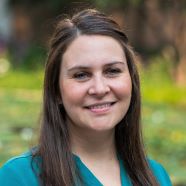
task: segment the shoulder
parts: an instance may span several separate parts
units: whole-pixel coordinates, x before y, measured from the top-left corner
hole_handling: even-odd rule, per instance
[[[154,160],[150,159],[148,160],[149,164],[149,165],[154,174],[156,178],[160,184],[160,185],[165,186],[163,185],[170,186],[172,185],[168,174],[162,165]]]
[[[38,183],[36,174],[33,169],[34,166],[36,166],[32,164],[32,155],[30,151],[28,152],[18,156],[16,156],[8,160],[0,169],[0,185],[3,186],[12,186],[10,185],[19,186],[17,185],[21,186],[28,185],[28,186],[35,185],[39,185],[36,183]]]
[[[2,168],[5,167],[11,167],[13,166],[14,168],[14,165],[19,166],[21,166],[27,164],[27,165],[32,162],[31,161],[32,156],[31,152],[27,152],[18,156],[13,157],[6,162],[3,166]]]

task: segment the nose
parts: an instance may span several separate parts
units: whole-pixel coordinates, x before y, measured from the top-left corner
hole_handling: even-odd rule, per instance
[[[105,77],[95,77],[93,80],[91,87],[90,87],[88,92],[90,96],[91,95],[94,95],[100,97],[102,97],[106,94],[110,92],[110,87],[108,83],[104,78]]]

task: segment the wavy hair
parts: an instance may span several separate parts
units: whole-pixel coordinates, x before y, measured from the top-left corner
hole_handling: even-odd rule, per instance
[[[126,56],[129,70],[132,82],[132,95],[130,105],[128,110],[121,122],[117,124],[115,131],[115,137],[117,153],[123,161],[126,170],[133,185],[142,186],[157,186],[158,184],[152,172],[149,167],[142,140],[140,119],[141,113],[140,83],[137,69],[135,63],[136,62],[134,52],[130,46],[127,37],[116,22],[112,19],[99,11],[92,9],[86,9],[76,14],[70,19],[63,19],[59,20],[51,40],[48,57],[45,70],[44,87],[42,122],[38,150],[35,156],[40,156],[42,160],[40,178],[44,186],[70,186],[75,185],[79,173],[74,162],[71,151],[68,127],[66,123],[66,113],[64,107],[59,101],[61,99],[59,87],[59,82],[60,66],[62,62],[62,56],[72,42],[80,35],[100,35],[109,36],[117,40],[121,45]]]

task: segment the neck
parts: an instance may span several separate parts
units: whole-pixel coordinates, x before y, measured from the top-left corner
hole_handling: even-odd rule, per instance
[[[74,128],[76,129],[70,128],[70,132],[71,144],[72,152],[82,158],[88,158],[93,160],[99,159],[100,162],[101,158],[105,159],[104,160],[114,159],[116,158],[115,139],[115,132],[114,130],[110,131],[106,131],[102,132],[98,131],[90,131]]]

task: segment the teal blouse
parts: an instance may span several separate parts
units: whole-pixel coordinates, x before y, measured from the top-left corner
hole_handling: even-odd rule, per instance
[[[32,156],[31,154],[32,153],[28,152],[13,158],[7,161],[0,170],[0,186],[40,186],[38,178],[35,172],[34,173],[31,166]],[[104,186],[100,182],[81,160],[78,156],[74,155],[74,158],[77,166],[84,181],[86,186]],[[168,175],[165,170],[161,165],[156,162],[152,160],[149,160],[149,162],[150,166],[153,171],[153,172],[161,186],[170,186],[172,185]],[[122,186],[132,186],[129,177],[128,177],[124,167],[121,160],[120,161],[120,174]]]

